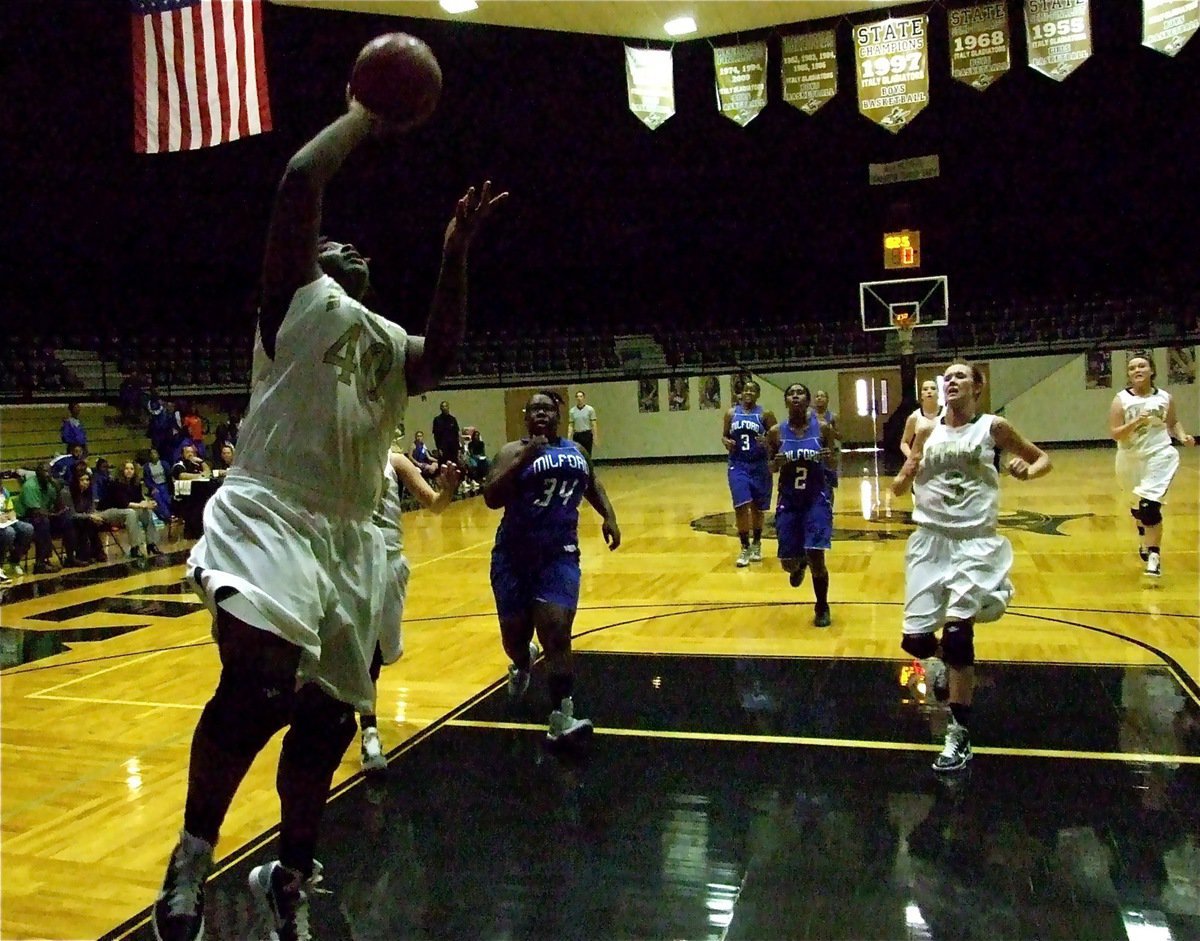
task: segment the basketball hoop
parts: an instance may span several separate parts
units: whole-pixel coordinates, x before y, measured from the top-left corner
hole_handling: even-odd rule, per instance
[[[893,325],[898,332],[901,353],[907,355],[914,353],[913,336],[913,331],[916,324],[916,317],[912,313],[905,311],[895,312],[893,319]]]

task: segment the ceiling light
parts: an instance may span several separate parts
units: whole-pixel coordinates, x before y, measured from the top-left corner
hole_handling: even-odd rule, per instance
[[[458,14],[472,11],[478,9],[478,4],[473,0],[439,0],[439,4],[444,11],[451,14]]]
[[[664,28],[668,35],[675,36],[683,35],[695,32],[697,28],[695,20],[690,16],[682,16],[669,20],[664,24]]]

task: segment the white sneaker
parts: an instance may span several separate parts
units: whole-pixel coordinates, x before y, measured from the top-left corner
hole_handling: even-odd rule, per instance
[[[206,842],[183,831],[172,853],[162,887],[152,911],[152,930],[155,938],[173,941],[197,941],[204,936],[204,883],[213,867],[213,847]]]
[[[369,727],[362,730],[361,749],[361,764],[364,771],[383,771],[387,765],[386,758],[382,752],[381,741],[377,727]]]
[[[1148,576],[1158,577],[1162,575],[1161,568],[1160,554],[1157,552],[1149,552],[1147,558],[1145,573]]]
[[[269,918],[272,928],[270,941],[312,941],[309,913],[310,897],[314,894],[325,894],[324,890],[317,888],[323,877],[321,862],[314,860],[313,875],[304,881],[299,874],[286,869],[277,861],[253,868],[247,878],[251,893]]]
[[[738,556],[736,562],[736,566],[740,568],[749,566],[751,561],[750,556],[750,547],[743,547]]]
[[[751,543],[749,558],[750,562],[760,562],[763,560],[761,543]]]
[[[937,757],[932,766],[933,770],[940,773],[952,772],[964,769],[973,756],[967,729],[956,722],[952,719],[947,728],[943,750]]]
[[[12,580],[7,573],[0,569],[0,585],[10,585],[12,582]]]
[[[530,685],[531,677],[531,670],[520,670],[515,665],[510,663],[508,670],[508,683],[507,688],[510,698],[519,699],[526,693]],[[530,667],[541,653],[540,649],[536,642],[531,641],[529,645],[530,661]]]
[[[566,697],[562,701],[559,709],[552,711],[549,720],[547,735],[548,742],[558,743],[578,741],[589,737],[593,731],[593,723],[587,719],[575,718],[573,711],[573,701],[571,697]]]

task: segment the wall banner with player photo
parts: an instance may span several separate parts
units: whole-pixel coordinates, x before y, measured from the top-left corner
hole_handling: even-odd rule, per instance
[[[714,47],[715,86],[718,109],[727,118],[744,127],[762,111],[767,101],[766,77],[767,61],[767,44],[760,41],[727,47]]]
[[[700,402],[699,406],[701,410],[716,410],[721,408],[720,393],[720,380],[718,376],[710,375],[700,378]]]
[[[1091,389],[1104,388],[1111,388],[1112,382],[1112,361],[1111,352],[1106,350],[1090,350],[1085,357],[1085,388]]]
[[[812,33],[782,37],[781,83],[783,100],[809,115],[813,114],[837,93],[837,59],[835,30],[826,30]]]
[[[626,70],[628,97],[630,110],[650,129],[654,130],[675,114],[675,97],[673,79],[673,59],[671,50],[648,49],[625,46]]]
[[[1143,45],[1172,57],[1176,55],[1191,38],[1200,26],[1200,0],[1143,0]]]
[[[1168,373],[1167,380],[1167,385],[1190,385],[1196,383],[1197,367],[1195,347],[1168,347],[1167,352]]]
[[[638,382],[638,410],[642,413],[659,413],[659,393],[658,380],[651,378],[640,378]]]
[[[668,390],[669,412],[690,410],[690,383],[687,377],[671,377],[668,383]]]
[[[1062,81],[1092,55],[1092,45],[1089,0],[1025,0],[1025,28],[1030,67],[1057,81]]]
[[[1010,70],[1010,33],[1007,6],[1006,2],[992,2],[947,11],[949,30],[952,77],[982,91]]]
[[[893,133],[899,133],[929,102],[929,78],[927,58],[928,16],[922,15],[894,18],[854,27],[852,32],[855,48],[859,110],[866,117]]]

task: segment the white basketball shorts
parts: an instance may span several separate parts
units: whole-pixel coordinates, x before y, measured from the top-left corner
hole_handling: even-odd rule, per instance
[[[1116,458],[1116,473],[1123,487],[1130,490],[1139,498],[1164,503],[1167,491],[1180,463],[1179,455],[1175,448],[1168,446],[1146,455],[1133,449],[1119,449]]]
[[[981,623],[995,621],[1003,615],[1014,594],[1014,589],[1009,577],[1013,560],[1011,544],[1005,537],[996,534],[971,538],[953,538],[919,526],[909,538],[906,553],[906,572],[903,632],[907,634],[926,634],[935,632],[948,620],[964,620],[972,618]]]
[[[230,476],[208,503],[204,513],[204,534],[192,551],[187,565],[198,591],[215,617],[217,591],[227,586],[240,594],[222,602],[222,607],[251,625],[277,635],[303,649],[297,685],[314,682],[332,696],[362,712],[371,710],[375,689],[368,672],[378,639],[388,575],[382,532],[368,520],[356,521],[316,512],[252,479]],[[198,581],[194,576],[198,568],[204,572]]]
[[[388,553],[388,576],[380,621],[379,642],[384,664],[395,663],[403,654],[403,615],[410,572],[410,567],[406,557],[398,553]]]

